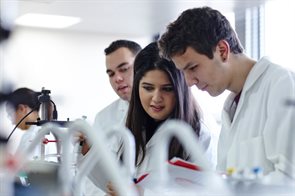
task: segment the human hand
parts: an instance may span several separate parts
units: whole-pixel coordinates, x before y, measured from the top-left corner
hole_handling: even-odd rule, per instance
[[[90,149],[90,147],[88,143],[87,144],[86,139],[84,142],[80,143],[82,146],[81,153],[82,155],[86,155]]]
[[[75,138],[75,140],[77,143],[78,141],[81,147],[81,154],[83,155],[87,154],[88,150],[89,152],[90,147],[87,141],[87,137],[83,134],[80,132],[79,132],[74,136]]]
[[[118,194],[115,190],[113,184],[110,182],[108,182],[106,188],[107,186],[107,190],[106,194],[107,192],[106,196],[118,196]]]
[[[107,185],[107,192],[106,196],[117,196],[119,195],[114,188],[113,184],[110,182],[108,182]],[[139,196],[144,195],[144,192],[142,188],[141,187],[134,184],[135,188],[136,188],[135,190],[137,191],[137,195]]]

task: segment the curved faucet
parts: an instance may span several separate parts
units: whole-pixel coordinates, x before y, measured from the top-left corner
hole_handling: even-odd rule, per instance
[[[133,177],[135,170],[135,142],[134,137],[131,133],[126,127],[122,126],[116,126],[114,127],[108,131],[107,136],[108,139],[112,137],[118,137],[122,139],[123,148],[123,169],[125,169],[127,173],[125,174],[127,175],[131,178]]]
[[[76,132],[80,132],[84,133],[87,137],[89,141],[92,146],[86,157],[80,165],[79,169],[74,179],[76,190],[73,192],[77,195],[81,195],[81,182],[84,177],[89,174],[89,173],[99,159],[102,169],[108,174],[110,179],[113,183],[119,194],[120,195],[126,195],[127,192],[129,196],[130,195],[137,195],[134,187],[130,185],[132,183],[132,179],[127,175],[122,175],[118,162],[107,147],[106,141],[106,137],[101,130],[97,131],[93,131],[93,129],[83,120],[77,120],[73,122],[69,128],[69,134],[73,134]],[[132,141],[129,134],[123,134],[123,139]],[[132,171],[131,167],[132,163],[132,159],[126,160],[129,165],[129,170]],[[116,132],[117,128],[113,128],[115,129],[111,132]],[[130,142],[132,144],[128,147],[131,148],[134,143]],[[130,154],[130,158],[133,153],[126,152]],[[127,131],[123,129],[123,132]],[[100,159],[99,157],[104,157]]]
[[[71,191],[71,182],[72,180],[71,175],[71,171],[70,166],[71,168],[70,157],[66,154],[70,154],[70,142],[67,138],[66,130],[60,128],[60,127],[53,123],[47,123],[40,129],[32,141],[27,148],[22,151],[18,152],[19,161],[15,170],[14,171],[14,176],[18,174],[17,173],[24,165],[28,160],[29,156],[40,143],[46,134],[48,134],[51,132],[55,134],[61,139],[63,152],[61,157],[62,159],[58,173],[59,177],[60,180],[61,178],[62,188],[62,192],[65,194],[69,194]]]

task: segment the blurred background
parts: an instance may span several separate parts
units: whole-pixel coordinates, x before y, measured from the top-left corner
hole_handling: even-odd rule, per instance
[[[105,70],[105,62],[104,49],[115,39],[130,39],[138,42],[143,47],[153,40],[164,31],[166,26],[180,15],[185,9],[207,5],[219,10],[226,15],[236,30],[246,50],[247,54],[256,59],[266,55],[271,57],[273,61],[294,70],[295,68],[293,57],[295,53],[295,1],[285,0],[180,0],[17,0],[1,0],[1,18],[7,28],[13,30],[9,40],[1,44],[0,57],[0,89],[11,88],[28,87],[40,92],[42,87],[51,90],[51,97],[56,104],[59,114],[59,120],[74,120],[83,116],[87,116],[87,121],[93,122],[96,113],[117,98],[110,85]],[[213,117],[215,121],[219,124],[221,110],[224,100],[228,92],[214,98],[210,97],[207,93],[201,92],[194,87],[193,92],[204,111]],[[13,128],[4,111],[0,113],[1,124],[8,134]]]

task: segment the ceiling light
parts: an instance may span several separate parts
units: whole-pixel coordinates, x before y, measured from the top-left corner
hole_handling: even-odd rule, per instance
[[[79,23],[82,20],[79,18],[75,17],[63,16],[57,15],[37,14],[33,13],[30,13],[23,15],[15,20],[15,24],[17,25],[26,26],[36,27],[53,28],[66,28],[75,24]]]

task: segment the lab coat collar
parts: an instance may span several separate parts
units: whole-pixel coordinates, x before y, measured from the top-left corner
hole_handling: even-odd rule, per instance
[[[243,94],[250,89],[253,85],[266,70],[268,67],[270,63],[270,62],[267,57],[263,57],[257,62],[256,62],[250,71],[246,79],[244,86],[243,85],[243,90],[242,94]]]
[[[129,102],[122,99],[119,99],[119,103],[118,106],[120,111],[124,112],[124,111],[128,110],[129,104]]]
[[[245,96],[247,92],[256,82],[260,77],[267,69],[270,62],[267,57],[264,57],[254,64],[247,77],[243,87],[242,93],[241,93],[239,102],[237,106],[233,120],[231,121],[228,111],[230,106],[234,99],[236,95],[235,93],[230,93],[225,102],[223,111],[222,112],[222,119],[224,123],[223,126],[227,127],[228,128],[234,124],[235,120],[239,114],[243,105],[244,99]]]

